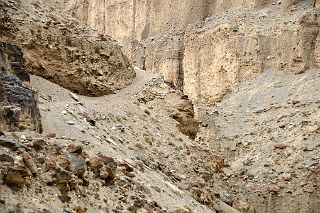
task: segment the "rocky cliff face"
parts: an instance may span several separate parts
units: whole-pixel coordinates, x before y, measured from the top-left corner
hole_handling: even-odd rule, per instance
[[[28,72],[25,69],[22,51],[16,46],[0,42],[0,132],[11,131],[36,131],[41,132],[42,130],[39,110],[36,104],[35,94],[31,89],[29,85],[30,79]]]
[[[270,68],[298,73],[317,65],[318,58],[316,53],[318,45],[318,11],[315,7],[319,4],[314,0],[300,1],[287,0],[281,1],[270,0],[266,1],[209,1],[143,1],[136,0],[116,1],[86,0],[82,1],[86,8],[75,7],[74,1],[69,1],[69,10],[75,16],[99,32],[111,35],[118,39],[125,47],[126,54],[132,59],[134,64],[152,72],[162,73],[167,81],[180,88],[196,103],[203,104],[211,104],[221,100],[241,82],[254,76]]]
[[[46,1],[23,1],[11,2],[1,1],[1,16],[4,20],[1,24],[2,34],[1,39],[21,45],[25,53],[26,65],[30,73],[41,76],[54,82],[77,93],[92,96],[98,96],[109,94],[130,84],[135,75],[131,65],[128,60],[123,54],[119,45],[109,37],[97,34],[91,31],[88,27],[80,26],[75,21],[70,18],[61,16],[59,8],[60,4]]]

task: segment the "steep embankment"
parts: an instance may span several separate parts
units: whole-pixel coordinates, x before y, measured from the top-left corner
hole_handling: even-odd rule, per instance
[[[116,42],[107,36],[95,34],[87,27],[78,25],[76,21],[63,15],[62,11],[55,9],[59,5],[49,1],[0,1],[1,28],[1,39],[8,42],[14,43],[22,47],[27,67],[30,73],[43,77],[75,92],[91,96],[100,96],[105,94],[109,94],[130,84],[135,75],[130,63],[122,53],[121,48]]]

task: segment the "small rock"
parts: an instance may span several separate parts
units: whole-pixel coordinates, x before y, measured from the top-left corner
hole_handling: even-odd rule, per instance
[[[134,171],[133,167],[128,164],[129,163],[124,162],[119,164],[120,167],[124,167],[125,171],[129,172],[133,172]]]
[[[36,175],[38,171],[37,165],[35,163],[33,159],[29,153],[25,151],[24,152],[23,150],[21,154],[25,163],[30,170],[33,175]]]
[[[65,202],[70,202],[71,198],[70,196],[64,195],[58,195],[58,198],[62,201],[60,202],[67,203]]]
[[[24,141],[27,140],[26,136],[25,135],[21,135],[20,138],[20,140]]]
[[[73,93],[69,93],[70,97],[77,101],[79,101],[79,97]]]
[[[225,192],[221,193],[220,197],[223,202],[231,206],[232,206],[232,200],[230,194],[226,193],[228,192]]]
[[[29,175],[27,168],[19,166],[15,166],[13,167],[9,167],[7,174],[5,174],[4,181],[8,186],[14,186],[19,188],[23,187],[26,183],[26,181],[25,177]]]
[[[274,144],[274,147],[277,149],[283,149],[287,147],[287,145],[283,143],[278,143]]]
[[[71,163],[71,171],[77,176],[81,178],[83,177],[86,170],[86,164],[85,160],[81,155],[77,155],[71,154],[69,157],[69,159]]]
[[[83,208],[79,206],[75,207],[73,210],[77,213],[83,213],[87,212],[87,208],[85,208],[87,207]]]
[[[64,115],[68,114],[67,113],[67,111],[63,110],[61,113]]]
[[[72,213],[72,209],[68,208],[64,208],[64,212],[68,213]]]
[[[184,208],[180,208],[176,209],[170,213],[190,213],[190,211],[188,209]]]
[[[68,148],[69,152],[79,154],[81,154],[83,149],[81,146],[73,144],[69,145]]]
[[[15,156],[14,161],[15,164],[21,166],[25,167],[23,166],[25,166],[24,162],[23,157],[18,155],[19,156]]]
[[[0,161],[5,161],[9,162],[14,163],[14,158],[10,155],[6,153],[5,153],[0,150]]]
[[[108,138],[107,141],[115,146],[119,145],[111,138]]]
[[[75,125],[75,122],[70,120],[71,121],[67,121],[67,124],[70,125]]]
[[[42,138],[37,138],[39,139],[35,139],[32,144],[32,146],[35,150],[40,151],[38,150],[44,149],[42,148],[46,145],[46,141]]]
[[[21,145],[16,142],[12,140],[1,138],[0,139],[0,146],[3,146],[13,150],[17,150],[17,149],[22,147],[22,145]]]
[[[292,175],[290,174],[284,174],[280,177],[285,181],[290,181],[292,179]]]
[[[103,166],[100,170],[100,175],[99,175],[101,179],[106,180],[110,177],[110,175],[106,168],[104,167]]]
[[[48,138],[56,138],[56,133],[49,133],[45,136]]]
[[[280,187],[279,187],[275,185],[270,185],[268,188],[268,192],[276,194],[280,191]]]
[[[208,156],[206,160],[205,161],[205,165],[206,169],[210,171],[211,172],[221,172],[221,171],[224,166],[224,159],[221,157],[217,155],[213,154],[209,156]]]
[[[98,200],[100,199],[100,197],[99,193],[94,193],[94,198]]]
[[[146,209],[144,208],[140,208],[138,209],[137,209],[136,213],[148,213],[150,212]]]
[[[88,163],[90,167],[93,172],[97,172],[104,164],[104,161],[102,157],[97,156],[93,156],[88,159]]]

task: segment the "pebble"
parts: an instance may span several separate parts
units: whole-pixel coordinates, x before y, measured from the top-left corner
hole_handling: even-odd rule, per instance
[[[73,121],[67,121],[67,124],[70,125],[75,125],[75,122]]]
[[[20,138],[20,140],[24,141],[27,140],[26,136],[25,135],[21,135]]]
[[[64,212],[68,213],[72,213],[74,211],[72,209],[68,208],[64,208]]]
[[[276,143],[275,145],[274,143],[274,148],[279,149],[283,149],[287,147],[287,145],[283,143]]]
[[[79,97],[73,93],[69,93],[70,97],[77,101],[79,101]]]

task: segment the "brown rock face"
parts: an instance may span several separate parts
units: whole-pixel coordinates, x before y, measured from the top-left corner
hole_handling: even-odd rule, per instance
[[[114,1],[82,0],[84,6],[79,7],[78,1],[69,0],[68,9],[74,16],[100,32],[115,37],[124,45],[124,51],[132,60],[134,64],[151,72],[162,73],[166,81],[183,90],[194,103],[209,105],[220,101],[238,86],[240,82],[251,79],[267,69],[285,70],[296,73],[300,73],[309,68],[317,67],[319,62],[317,54],[318,48],[318,36],[319,26],[318,15],[319,2],[312,0],[305,1],[299,0],[286,0],[280,1],[266,0],[262,1],[250,0],[217,1],[191,0],[180,1],[136,0]]]
[[[50,8],[43,17],[35,16],[33,14],[43,13],[37,4],[23,1],[15,2],[0,1],[0,12],[4,13],[3,18],[8,17],[5,24],[1,23],[0,28],[1,33],[8,36],[1,36],[7,41],[21,45],[24,52],[27,67],[30,73],[47,79],[55,83],[76,93],[89,96],[100,96],[112,93],[116,90],[121,89],[130,84],[135,76],[133,69],[126,56],[122,54],[121,47],[113,40],[110,37],[95,33],[87,27],[78,25],[73,19],[61,18],[58,8],[59,4],[45,1],[41,3],[41,8]],[[19,14],[24,20],[23,22],[13,14]]]
[[[21,50],[16,46],[1,42],[0,43],[0,131],[15,131],[34,130],[40,132],[42,131],[40,118],[40,114],[36,105],[35,94],[28,86],[29,80],[29,75],[24,66],[23,55]]]
[[[239,83],[254,77],[266,70],[271,69],[295,73],[301,73],[310,68],[314,68],[318,66],[318,58],[316,53],[318,50],[318,42],[319,24],[318,15],[319,11],[307,10],[299,13],[289,16],[281,15],[281,9],[274,6],[279,14],[273,15],[263,15],[268,13],[271,9],[263,9],[258,12],[246,10],[242,13],[229,14],[228,20],[224,20],[218,16],[207,22],[201,29],[189,32],[185,38],[184,45],[185,49],[183,62],[184,78],[184,92],[191,98],[194,103],[205,104],[212,104],[220,101],[237,87]],[[275,20],[276,28],[268,24],[271,20]],[[242,20],[241,24],[232,20]]]

